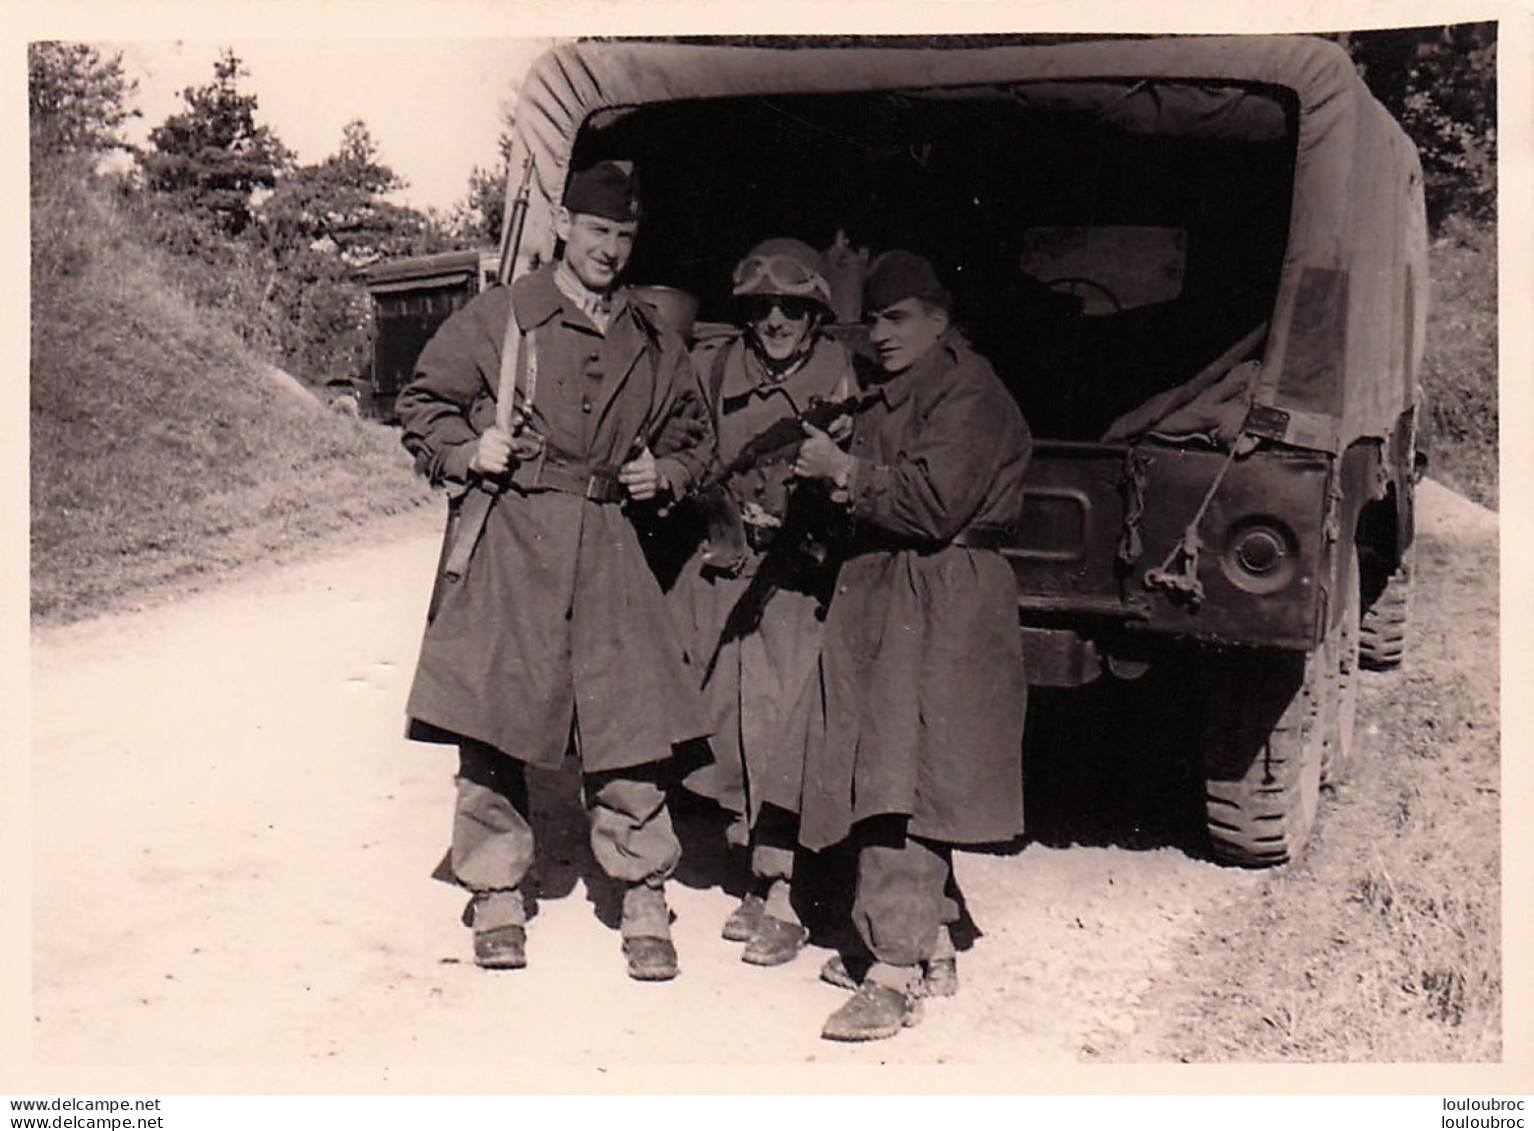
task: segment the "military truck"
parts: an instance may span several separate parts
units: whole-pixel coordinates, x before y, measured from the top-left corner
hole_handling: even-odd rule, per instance
[[[362,406],[367,415],[392,423],[396,395],[410,379],[418,353],[449,315],[498,279],[499,261],[494,249],[469,249],[379,262],[359,273],[372,302],[372,356],[363,389]]]
[[[556,47],[530,69],[517,104],[507,214],[524,218],[501,252],[508,277],[553,255],[553,219],[568,171],[605,157],[637,162],[646,209],[629,277],[695,294],[702,328],[727,318],[730,265],[759,239],[788,233],[824,247],[919,250],[935,260],[954,288],[957,318],[1020,402],[1037,439],[1025,511],[1008,554],[1020,584],[1019,622],[1032,683],[1061,689],[1170,671],[1198,736],[1205,822],[1212,854],[1236,865],[1267,866],[1293,859],[1312,829],[1321,781],[1346,771],[1361,662],[1387,667],[1401,659],[1412,539],[1418,388],[1427,284],[1422,181],[1416,152],[1333,43],[1300,37],[1168,37],[981,46],[930,41],[870,45],[589,42]],[[839,332],[857,339],[856,310]]]

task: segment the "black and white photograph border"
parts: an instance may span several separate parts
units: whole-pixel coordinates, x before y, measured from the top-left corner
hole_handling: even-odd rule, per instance
[[[1527,651],[1530,479],[1526,444],[1498,448],[1479,466],[1434,452],[1417,490],[1411,645],[1398,667],[1357,671],[1351,767],[1321,788],[1316,823],[1277,867],[1241,867],[1203,841],[1202,794],[1180,749],[1174,683],[1120,679],[1129,701],[1030,695],[1026,831],[1016,842],[954,852],[961,989],[889,1041],[833,1044],[819,1036],[843,994],[819,976],[832,953],[818,935],[793,962],[768,970],[718,935],[742,891],[738,859],[708,803],[675,799],[684,863],[668,887],[680,976],[656,985],[626,977],[614,918],[586,842],[579,767],[530,774],[537,910],[528,924],[526,970],[488,971],[475,966],[462,891],[432,877],[447,845],[455,797],[451,749],[408,741],[404,714],[441,552],[445,502],[414,475],[394,426],[331,411],[322,374],[246,373],[258,394],[208,393],[211,413],[311,420],[330,452],[350,452],[367,479],[316,467],[284,448],[288,478],[253,484],[249,443],[182,426],[191,385],[146,396],[164,414],[157,444],[212,473],[140,519],[174,523],[208,496],[247,493],[226,511],[214,545],[187,549],[183,528],[158,546],[145,526],[124,534],[84,503],[76,538],[39,565],[44,533],[66,543],[70,524],[39,517],[40,472],[65,460],[103,460],[114,435],[69,439],[58,421],[101,421],[87,397],[40,416],[38,378],[9,382],[5,723],[12,740],[0,756],[0,1093],[69,1094],[1109,1093],[1534,1093]],[[1463,344],[1444,366],[1500,367],[1482,393],[1508,436],[1529,424],[1534,19],[1527,4],[1341,4],[1235,15],[1214,4],[18,4],[6,36],[12,102],[24,83],[26,44],[55,39],[99,46],[294,47],[311,40],[352,56],[407,42],[500,45],[526,70],[529,46],[589,37],[1338,33],[1495,22],[1497,204],[1474,225],[1437,217],[1427,234],[1429,354],[1436,326]],[[153,278],[118,204],[56,199],[43,217],[34,180],[7,178],[13,373],[87,339],[78,311],[51,333],[39,325],[39,294],[67,292],[38,274],[39,238],[115,257],[102,312]],[[198,280],[162,278],[142,317],[221,319],[191,300]],[[227,358],[228,324],[153,346],[188,364]],[[80,384],[111,401],[115,365],[131,355],[73,353]],[[283,501],[282,489],[355,493],[325,519]],[[27,168],[25,106],[5,115],[13,169]],[[463,84],[515,115],[516,75],[489,90],[465,67]],[[708,269],[721,289],[743,247],[719,249]],[[379,164],[400,160],[363,103]],[[524,248],[553,247],[548,201]],[[1487,424],[1471,407],[1441,429]],[[240,80],[266,106],[266,73]],[[493,132],[474,175],[497,161]],[[89,244],[70,225],[107,224]]]

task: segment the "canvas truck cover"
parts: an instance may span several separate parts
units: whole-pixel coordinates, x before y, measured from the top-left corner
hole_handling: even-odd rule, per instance
[[[597,129],[629,108],[701,99],[890,91],[946,98],[1004,88],[1007,97],[1047,109],[1093,110],[1113,127],[1132,133],[1201,138],[1272,139],[1291,128],[1275,100],[1253,94],[1262,87],[1288,90],[1297,106],[1295,171],[1289,235],[1253,403],[1252,425],[1272,440],[1337,453],[1360,437],[1389,437],[1409,404],[1422,350],[1427,283],[1421,176],[1416,152],[1403,132],[1367,91],[1344,50],[1323,40],[1297,37],[1209,37],[1096,40],[1039,46],[966,47],[772,48],[632,42],[586,42],[560,46],[541,56],[524,79],[514,127],[507,211],[525,161],[532,160],[531,196],[513,275],[554,254],[553,220],[578,134],[589,121]]]

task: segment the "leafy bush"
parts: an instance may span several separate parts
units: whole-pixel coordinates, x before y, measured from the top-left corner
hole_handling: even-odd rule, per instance
[[[283,311],[270,300],[278,281],[276,266],[251,240],[226,238],[204,214],[177,206],[176,198],[129,192],[123,199],[125,213],[141,244],[156,249],[162,279],[251,349],[276,362],[283,362],[282,329],[285,319]]]

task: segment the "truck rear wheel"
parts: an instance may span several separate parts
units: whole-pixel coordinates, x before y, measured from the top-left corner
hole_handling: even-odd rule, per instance
[[[1360,665],[1367,670],[1391,670],[1399,666],[1404,656],[1409,627],[1411,590],[1414,561],[1414,547],[1409,547],[1397,568],[1385,578],[1382,585],[1377,582],[1378,594],[1363,612],[1360,630]]]
[[[1339,683],[1336,651],[1324,645],[1313,653],[1263,650],[1234,650],[1216,655],[1206,667],[1205,691],[1207,707],[1203,736],[1206,827],[1213,855],[1222,862],[1247,867],[1271,867],[1297,858],[1315,822],[1326,735],[1337,718]]]

